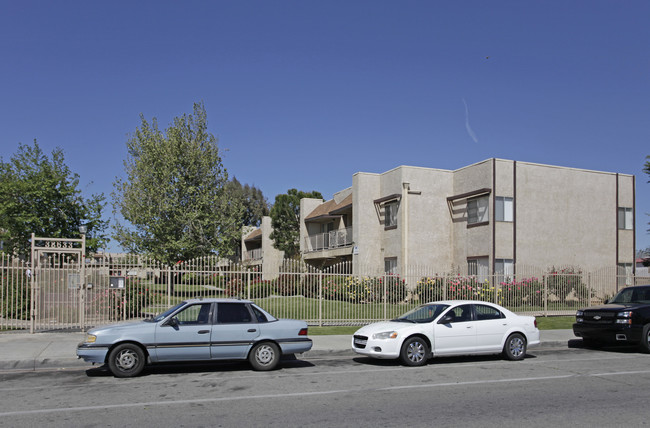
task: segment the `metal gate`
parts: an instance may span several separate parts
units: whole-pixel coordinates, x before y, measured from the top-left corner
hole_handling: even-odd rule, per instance
[[[35,330],[68,329],[76,328],[84,329],[85,319],[84,313],[85,285],[84,259],[85,251],[85,234],[80,239],[48,238],[37,237],[32,233],[31,254],[32,269],[28,272],[31,293],[30,328],[32,334]]]

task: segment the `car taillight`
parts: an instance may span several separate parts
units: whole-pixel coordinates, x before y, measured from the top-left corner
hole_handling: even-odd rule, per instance
[[[307,336],[308,332],[308,328],[302,328],[299,332],[299,336]]]
[[[536,318],[534,320],[534,327],[537,328],[538,326]]]

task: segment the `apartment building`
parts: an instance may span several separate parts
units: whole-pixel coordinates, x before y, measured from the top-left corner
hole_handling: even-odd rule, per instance
[[[635,176],[499,159],[490,159],[456,170],[401,166],[380,174],[359,172],[352,176],[352,186],[335,194],[332,200],[302,199],[301,204],[301,253],[306,262],[320,267],[347,261],[368,274],[405,272],[407,266],[435,266],[443,270],[453,266],[466,268],[469,274],[509,273],[514,265],[600,267],[616,265],[633,270],[635,258]]]

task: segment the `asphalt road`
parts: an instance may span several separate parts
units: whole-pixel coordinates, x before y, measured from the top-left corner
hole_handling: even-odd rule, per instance
[[[117,379],[102,368],[29,372],[11,372],[0,374],[0,426],[66,426],[217,426],[317,426],[321,427],[366,426],[515,427],[647,425],[650,418],[647,400],[650,383],[650,355],[638,353],[636,349],[594,350],[575,348],[531,350],[524,361],[512,362],[496,357],[483,357],[438,359],[421,368],[406,368],[395,362],[345,356],[282,362],[282,369],[271,372],[253,372],[246,363],[161,366],[149,368],[141,378]]]

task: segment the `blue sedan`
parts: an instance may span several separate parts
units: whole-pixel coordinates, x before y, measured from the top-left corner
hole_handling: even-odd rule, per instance
[[[272,370],[278,365],[281,355],[308,352],[312,346],[312,340],[307,337],[307,324],[303,321],[287,319],[278,319],[250,301],[230,299],[192,299],[180,303],[154,318],[136,322],[115,324],[90,330],[84,342],[77,346],[77,356],[88,362],[106,364],[116,377],[130,377],[138,375],[147,363],[222,360],[248,360],[255,370]]]

